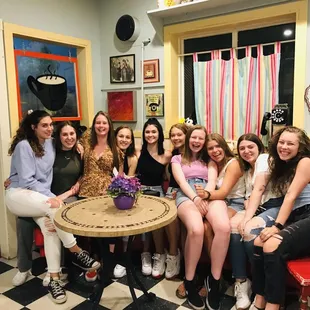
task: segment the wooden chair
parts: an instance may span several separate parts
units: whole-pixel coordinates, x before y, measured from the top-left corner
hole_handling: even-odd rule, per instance
[[[288,270],[290,273],[298,283],[300,290],[300,310],[304,310],[308,309],[308,297],[310,297],[310,256],[309,258],[305,258],[296,260],[288,261],[287,266]]]

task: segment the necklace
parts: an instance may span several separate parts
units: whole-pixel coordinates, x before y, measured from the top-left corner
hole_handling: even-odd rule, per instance
[[[70,157],[64,156],[64,157],[66,160],[70,160],[72,158]]]

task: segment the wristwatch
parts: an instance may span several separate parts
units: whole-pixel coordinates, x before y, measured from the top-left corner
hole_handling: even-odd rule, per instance
[[[205,190],[204,191],[207,195],[207,197],[204,197],[203,200],[208,200],[210,198],[211,194],[209,191]]]
[[[278,228],[280,230],[281,230],[285,227],[280,223],[276,222],[272,225]]]

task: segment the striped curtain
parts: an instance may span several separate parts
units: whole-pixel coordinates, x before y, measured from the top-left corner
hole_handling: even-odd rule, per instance
[[[251,132],[259,135],[261,123],[265,112],[270,112],[274,106],[278,103],[278,93],[280,58],[281,56],[280,51],[281,47],[280,43],[275,43],[274,48],[274,53],[267,56],[263,56],[263,46],[257,46],[257,58],[251,57],[251,47],[246,47],[246,57],[238,60],[236,56],[237,50],[233,49],[230,50],[230,60],[221,60],[221,51],[211,51],[211,61],[198,62],[198,55],[194,53],[194,86],[197,123],[206,126],[207,132],[215,132],[221,134],[226,140],[236,140],[242,134]]]

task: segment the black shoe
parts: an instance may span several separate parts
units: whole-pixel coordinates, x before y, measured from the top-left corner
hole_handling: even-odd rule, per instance
[[[207,292],[206,303],[208,309],[211,310],[218,310],[220,307],[220,280],[215,280],[211,273],[211,275],[206,278],[205,283],[206,288]]]
[[[58,304],[61,304],[66,302],[67,298],[66,293],[62,285],[62,281],[57,279],[52,279],[51,277],[50,282],[48,285],[49,296],[52,301]]]
[[[72,263],[77,266],[86,271],[92,270],[96,270],[100,268],[100,263],[95,260],[89,256],[89,253],[83,250],[79,253],[71,253],[73,254]]]
[[[191,281],[189,281],[185,279],[184,282],[186,292],[187,296],[187,300],[189,304],[193,309],[200,310],[205,309],[205,305],[202,299],[198,293],[198,291],[195,285],[193,280]]]

